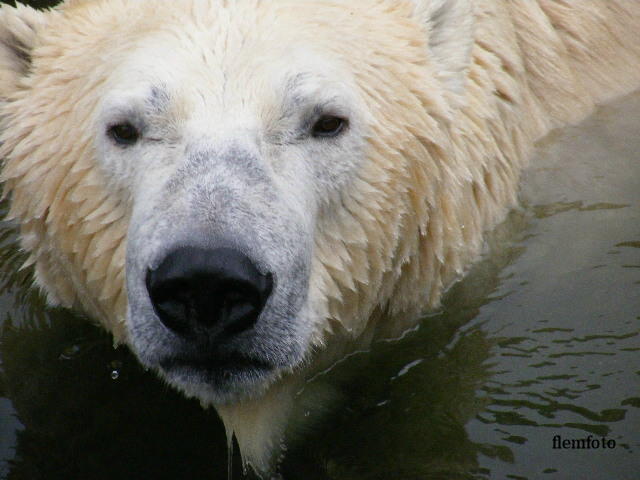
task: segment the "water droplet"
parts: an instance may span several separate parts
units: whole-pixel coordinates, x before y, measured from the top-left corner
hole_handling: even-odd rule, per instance
[[[120,371],[122,366],[122,362],[119,360],[112,360],[108,365],[109,370],[110,368],[110,376],[112,380],[116,380],[118,379],[120,375]]]

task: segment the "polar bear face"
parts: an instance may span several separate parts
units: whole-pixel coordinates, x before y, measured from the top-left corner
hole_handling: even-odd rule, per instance
[[[311,308],[309,290],[316,222],[321,207],[349,186],[353,173],[364,160],[366,118],[348,69],[306,45],[283,41],[284,47],[267,43],[249,48],[228,45],[223,58],[208,48],[218,40],[213,34],[188,29],[190,35],[201,38],[178,43],[159,32],[139,42],[135,50],[128,53],[106,82],[93,127],[97,161],[114,194],[129,200],[131,215],[127,238],[126,279],[128,302],[126,319],[129,341],[142,363],[159,371],[171,383],[206,401],[225,402],[263,387],[282,372],[298,365],[309,350],[319,320]]]
[[[322,211],[345,193],[365,159],[369,115],[348,62],[336,54],[334,33],[301,26],[298,17],[276,3],[260,9],[240,3],[218,13],[216,4],[194,3],[197,12],[182,12],[168,5],[159,13],[136,5],[125,22],[103,4],[105,16],[93,27],[97,39],[118,39],[113,46],[83,45],[80,40],[39,38],[42,43],[66,40],[58,60],[70,72],[82,64],[85,71],[73,79],[74,87],[56,84],[68,105],[50,122],[83,123],[77,141],[83,145],[85,167],[71,167],[89,172],[94,179],[66,196],[76,199],[90,191],[121,211],[125,230],[110,264],[123,263],[122,288],[126,293],[125,312],[121,312],[125,339],[143,365],[159,372],[170,383],[206,404],[219,404],[258,394],[285,372],[295,369],[321,340],[325,319],[314,306],[314,299],[325,296],[313,283],[314,244]],[[75,238],[69,252],[45,232],[36,247],[36,279],[56,303],[65,297],[57,279],[51,278],[52,264],[71,278],[72,290],[91,305],[107,297],[84,289],[96,275],[78,276],[73,254],[79,249]],[[63,224],[83,224],[110,243],[119,236],[102,230],[101,215],[94,212]],[[78,4],[65,11],[70,25],[82,18],[82,11],[97,17],[90,4]],[[24,90],[24,103],[34,104],[37,87]],[[118,283],[118,276],[96,274],[104,284]],[[98,306],[107,317],[117,317],[119,312]],[[102,241],[88,240],[87,252]],[[44,249],[53,257],[43,266]],[[85,116],[82,122],[72,116],[82,110]],[[33,79],[40,80],[36,58]],[[14,193],[14,204],[20,204],[20,193]],[[4,171],[11,186],[11,168]],[[114,320],[103,321],[111,329]]]
[[[415,11],[415,3],[372,0],[349,5],[331,1],[217,2],[145,2],[74,0],[48,13],[3,7],[0,34],[0,155],[7,159],[1,176],[12,201],[10,215],[20,222],[22,244],[35,268],[35,278],[52,303],[82,308],[130,346],[141,362],[183,391],[207,404],[228,404],[259,395],[277,379],[303,365],[336,328],[354,339],[367,328],[369,318],[385,309],[403,311],[437,300],[445,278],[453,277],[461,261],[442,269],[443,241],[418,242],[419,238],[458,231],[441,225],[455,201],[454,185],[444,181],[452,169],[431,156],[446,149],[450,96],[460,89],[465,68],[445,63],[466,56],[444,53],[460,37],[435,35],[447,25],[444,5],[461,5],[465,2],[430,2],[432,8]],[[389,306],[393,293],[399,306]]]

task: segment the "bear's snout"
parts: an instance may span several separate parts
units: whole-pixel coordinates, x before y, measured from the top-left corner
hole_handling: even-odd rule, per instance
[[[160,263],[157,268],[148,270],[146,276],[146,286],[154,311],[161,322],[173,332],[183,337],[197,341],[221,341],[240,334],[252,328],[264,308],[273,288],[273,275],[268,272],[264,273],[260,271],[253,260],[243,252],[233,248],[218,248],[210,249],[191,247],[181,247],[169,253]]]

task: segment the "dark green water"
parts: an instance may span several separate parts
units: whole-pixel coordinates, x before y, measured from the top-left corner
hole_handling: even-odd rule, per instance
[[[325,414],[306,427],[297,444],[290,444],[282,468],[284,478],[353,480],[370,479],[555,479],[634,480],[640,478],[640,143],[640,95],[634,95],[605,108],[584,124],[555,134],[542,145],[523,181],[523,206],[494,234],[492,252],[448,295],[442,311],[428,317],[401,339],[376,343],[369,352],[355,354],[307,387],[332,400]],[[0,479],[227,479],[226,440],[222,426],[213,411],[203,411],[196,402],[186,400],[140,369],[126,349],[113,350],[108,336],[66,311],[45,309],[39,297],[28,290],[29,278],[17,272],[18,258],[10,227],[0,230],[0,256],[2,260],[0,310]],[[615,442],[615,449],[554,449],[554,439],[580,439],[588,437]]]

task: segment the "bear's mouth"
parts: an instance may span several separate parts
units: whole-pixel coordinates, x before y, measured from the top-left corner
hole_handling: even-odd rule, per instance
[[[261,381],[276,369],[270,361],[237,353],[230,354],[200,357],[190,356],[176,356],[166,357],[159,362],[160,369],[170,377],[176,376],[181,377],[186,375],[192,379],[197,379],[199,383],[204,383],[216,389],[227,390],[244,385],[254,384]]]

